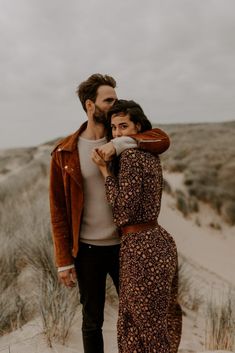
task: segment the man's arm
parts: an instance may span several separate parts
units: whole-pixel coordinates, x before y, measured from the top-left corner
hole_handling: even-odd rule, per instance
[[[137,143],[137,148],[150,152],[156,155],[160,154],[164,152],[169,148],[170,144],[170,140],[167,134],[162,130],[158,128],[154,128],[154,129],[133,135],[129,136],[135,139]]]
[[[61,169],[55,155],[53,153],[51,162],[50,179],[50,210],[51,214],[52,236],[54,244],[55,257],[57,266],[61,267],[73,264],[73,258],[71,252],[71,239],[67,216],[66,202],[65,200],[63,178]]]
[[[131,148],[137,148],[148,151],[156,155],[160,154],[166,151],[170,145],[170,141],[168,135],[160,129],[156,128],[151,130],[129,136],[123,136],[115,138],[106,144],[98,148],[97,150],[101,157],[106,161],[111,160],[115,154],[117,155],[121,154],[125,150]]]
[[[54,244],[54,248],[56,263],[58,267],[58,275],[59,281],[68,287],[74,287],[76,284],[76,273],[73,262],[74,262],[71,254],[70,245],[69,229],[68,225],[64,189],[62,172],[58,162],[56,159],[55,155],[52,155],[50,175],[50,209],[51,213],[52,235],[53,240]]]

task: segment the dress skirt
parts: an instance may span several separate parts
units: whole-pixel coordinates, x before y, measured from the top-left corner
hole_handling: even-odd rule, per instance
[[[121,241],[120,262],[120,299],[118,325],[118,343],[119,353],[176,353],[180,342],[182,326],[182,314],[180,306],[177,301],[178,281],[177,248],[174,241],[170,234],[160,226],[157,226],[147,230],[136,233],[130,233],[123,236]]]

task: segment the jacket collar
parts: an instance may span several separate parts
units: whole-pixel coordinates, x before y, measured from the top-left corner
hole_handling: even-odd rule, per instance
[[[56,149],[59,150],[67,151],[71,152],[77,149],[78,139],[82,132],[86,129],[87,125],[87,121],[86,120],[76,132],[62,140],[57,144]]]

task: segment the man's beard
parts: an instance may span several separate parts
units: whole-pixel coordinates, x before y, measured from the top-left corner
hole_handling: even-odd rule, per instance
[[[103,111],[96,105],[95,106],[95,111],[93,116],[94,122],[98,124],[102,124],[106,127],[108,127],[107,114],[107,113]]]

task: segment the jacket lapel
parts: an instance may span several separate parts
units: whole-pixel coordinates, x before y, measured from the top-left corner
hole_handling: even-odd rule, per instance
[[[85,129],[87,125],[86,121],[75,133],[66,138],[58,144],[56,148],[56,152],[61,154],[62,160],[62,167],[65,172],[68,173],[75,182],[77,184],[81,187],[82,185],[82,179],[78,149],[78,140],[79,136]]]

